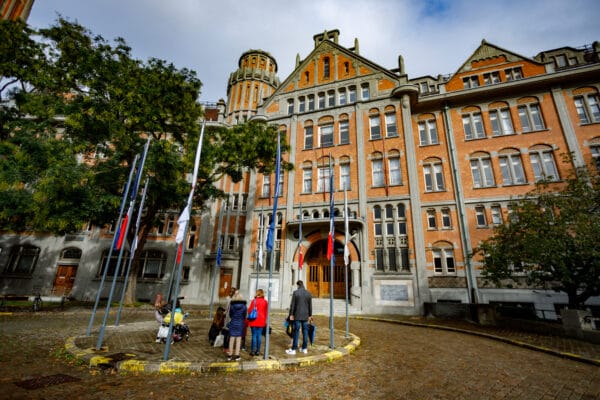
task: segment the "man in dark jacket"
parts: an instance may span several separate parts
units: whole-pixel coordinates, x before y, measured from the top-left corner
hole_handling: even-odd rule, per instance
[[[303,336],[302,347],[300,351],[303,353],[307,353],[308,338],[308,325],[309,321],[312,322],[312,295],[305,289],[302,279],[296,282],[298,289],[293,292],[290,307],[290,322],[293,322],[294,326],[294,330],[292,348],[286,350],[286,354],[295,355],[298,347],[299,331],[301,326]]]

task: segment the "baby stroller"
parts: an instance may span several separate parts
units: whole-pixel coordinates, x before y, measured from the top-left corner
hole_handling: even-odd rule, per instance
[[[185,320],[188,316],[188,313],[183,313],[180,307],[176,307],[174,315],[174,324],[172,333],[171,338],[171,343],[178,342],[184,340],[188,341],[191,333],[189,328],[185,322]],[[161,343],[165,343],[168,335],[171,318],[171,314],[169,311],[165,316],[157,334],[156,342]]]

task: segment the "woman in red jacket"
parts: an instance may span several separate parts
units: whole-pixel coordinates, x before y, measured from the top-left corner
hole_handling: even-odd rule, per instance
[[[255,306],[257,310],[257,315],[256,319],[249,321],[248,325],[251,329],[252,338],[250,355],[254,356],[258,356],[261,348],[261,343],[263,331],[266,327],[268,310],[268,305],[267,301],[264,297],[264,292],[262,289],[258,289],[256,293],[255,297],[248,307],[248,314],[250,314]]]

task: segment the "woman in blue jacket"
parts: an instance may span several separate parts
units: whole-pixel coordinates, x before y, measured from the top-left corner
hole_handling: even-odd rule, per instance
[[[229,331],[230,337],[229,342],[228,361],[234,360],[235,361],[240,361],[240,356],[241,342],[244,331],[244,327],[247,311],[246,302],[238,292],[232,299],[229,309],[230,322],[229,325]]]

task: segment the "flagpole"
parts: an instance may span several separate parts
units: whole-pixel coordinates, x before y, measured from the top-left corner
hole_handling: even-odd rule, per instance
[[[348,275],[349,253],[348,243],[349,241],[349,229],[348,214],[347,197],[346,188],[344,185],[344,204],[345,234],[344,257],[344,276],[345,296],[346,326],[345,337],[348,339],[349,335],[348,294]]]
[[[259,228],[258,247],[257,264],[256,271],[255,294],[258,289],[259,283],[259,271],[262,266],[263,260],[263,243],[262,243],[264,236],[264,225],[265,227],[264,218],[264,211],[262,207],[261,208],[259,223]]]
[[[116,286],[117,280],[121,270],[121,263],[125,249],[123,243],[128,233],[134,208],[136,203],[139,180],[143,172],[151,137],[149,137],[144,147],[143,153],[141,158],[139,164],[133,184],[133,187],[130,194],[130,205],[125,218],[125,227],[121,226],[120,236],[117,245],[119,250],[119,254],[108,298],[105,312],[103,322],[100,328],[99,334],[96,347],[97,351],[101,349],[106,326],[109,315],[112,300]],[[122,284],[126,285],[127,281]]]
[[[179,288],[183,266],[184,253],[183,248],[183,242],[187,236],[188,231],[194,192],[196,184],[204,134],[206,120],[203,120],[203,122],[197,147],[192,178],[190,194],[189,193],[187,204],[184,210],[184,214],[187,210],[188,215],[182,215],[178,221],[178,231],[176,238],[176,242],[178,250],[179,251],[181,245],[181,251],[175,287],[175,292],[172,300],[171,311],[173,316],[170,320],[169,328],[163,356],[163,360],[167,362],[170,351],[171,341],[170,339],[173,331],[175,310],[179,293]],[[187,220],[181,218],[182,216],[187,217]],[[180,221],[181,221],[184,226],[181,226]],[[182,233],[179,232],[183,228]]]
[[[131,184],[135,170],[135,167],[139,158],[139,153],[135,157],[131,167],[127,183],[123,195],[118,218],[114,236],[109,251],[107,259],[105,263],[103,272],[92,313],[90,319],[86,334],[86,336],[90,336],[96,312],[98,307],[101,294],[104,286],[113,252],[114,245],[118,239],[118,227],[120,227],[125,206]]]
[[[147,193],[150,178],[147,176],[138,210],[138,213],[134,233],[134,240],[130,248],[130,256],[124,279],[124,284],[122,290],[119,306],[115,321],[115,326],[118,326],[120,321],[120,317],[122,310],[129,276],[134,257],[135,252],[137,249],[137,245],[139,229],[141,220],[142,212],[144,205]]]
[[[330,319],[329,323],[330,333],[330,348],[335,349],[334,340],[334,266],[335,262],[334,239],[334,197],[333,193],[334,177],[331,159],[331,152],[329,156],[330,188],[330,229],[328,243],[328,254],[330,261],[330,274],[329,278],[330,292]]]
[[[223,221],[223,204],[221,204],[220,210],[218,230],[217,231],[217,255],[215,263],[213,270],[213,274],[211,282],[211,292],[209,304],[209,318],[212,319],[213,313],[214,294],[216,286],[216,279],[217,273],[220,267],[221,261],[222,252],[221,233]]]
[[[302,226],[303,218],[302,203],[300,203],[300,211],[299,209],[300,216],[299,233],[298,254],[299,257],[298,262],[298,279],[300,279],[300,274],[303,265],[304,259],[302,251],[303,251],[302,244],[303,239]]]
[[[267,252],[270,252],[270,256],[268,286],[268,307],[265,337],[266,337],[265,346],[264,359],[268,360],[269,355],[270,337],[269,330],[270,326],[270,322],[272,290],[272,275],[274,260],[275,229],[277,222],[277,208],[279,193],[280,166],[281,160],[280,137],[280,132],[278,132],[277,141],[276,168],[275,175],[276,175],[272,218],[268,233],[266,242]]]

